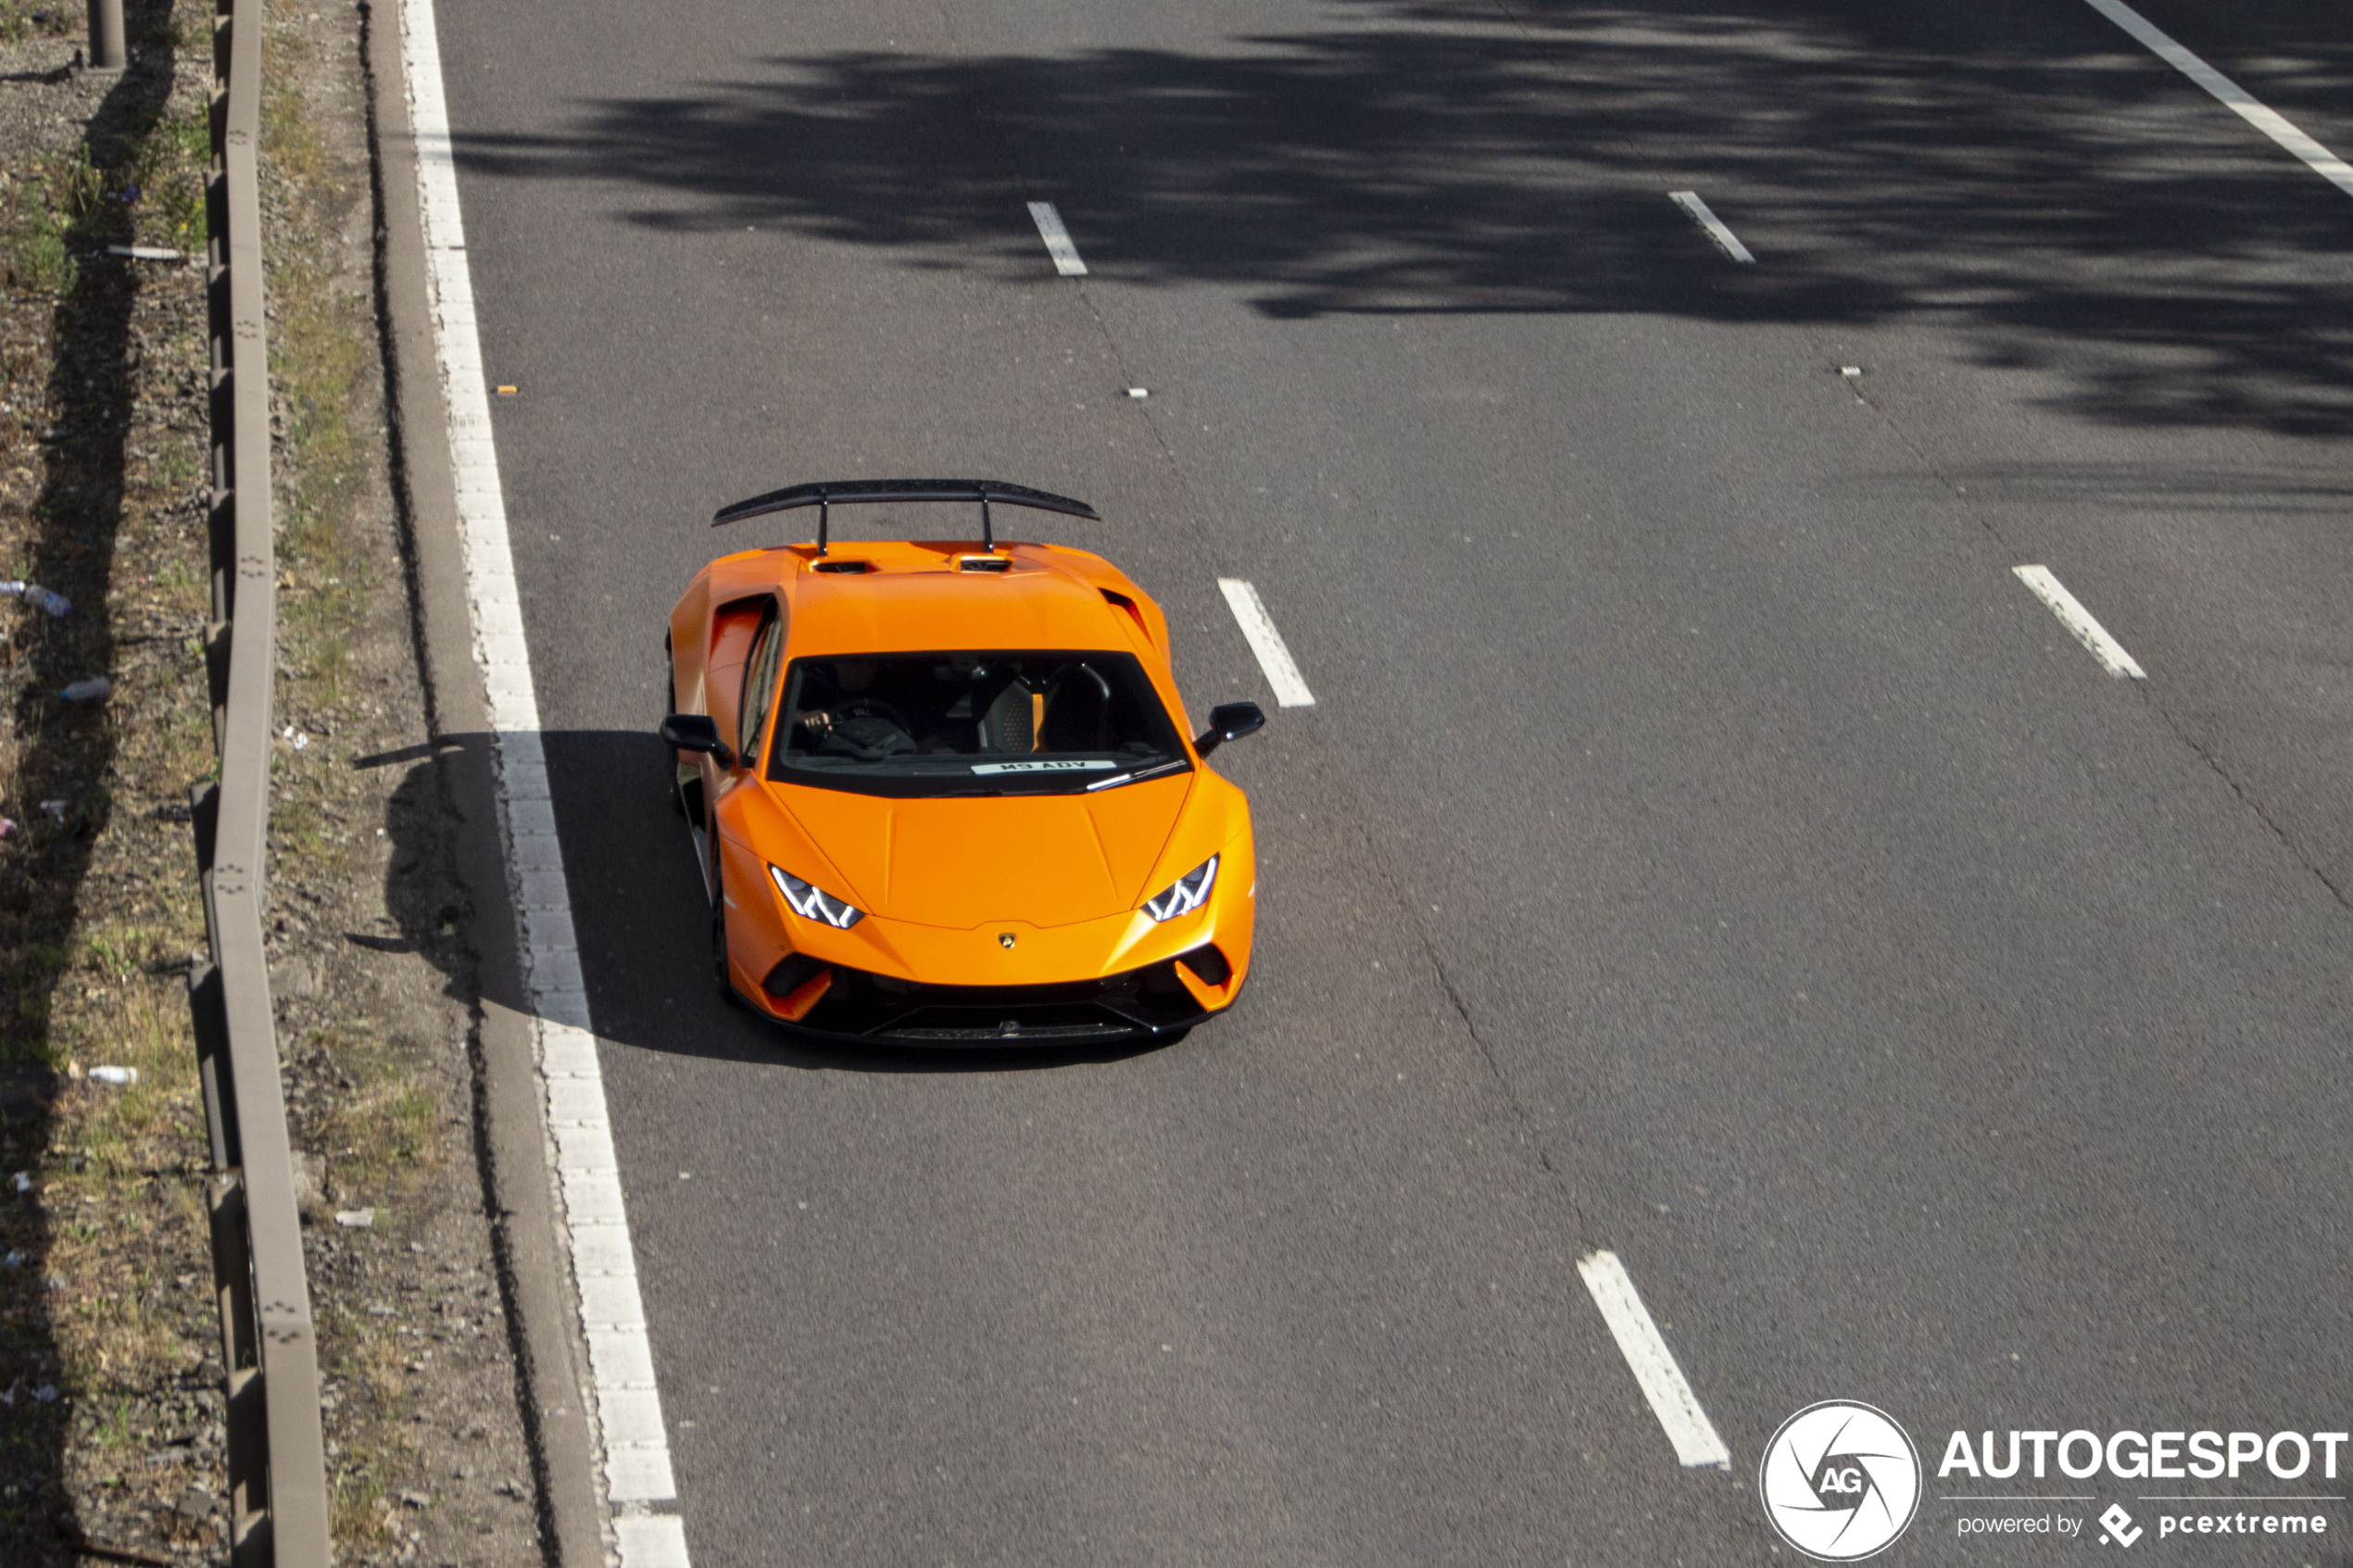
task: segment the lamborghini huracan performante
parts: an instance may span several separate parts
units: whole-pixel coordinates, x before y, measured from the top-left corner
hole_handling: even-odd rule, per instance
[[[991,505],[1096,517],[1084,503],[1016,485],[964,480],[798,484],[723,508],[714,526],[801,507],[818,509],[816,543],[748,550],[715,560],[694,579],[669,619],[670,709],[661,729],[710,900],[712,959],[721,990],[792,1030],[838,1039],[906,1045],[1072,1044],[1173,1036],[1231,1006],[1249,973],[1257,874],[1246,797],[1205,765],[1215,747],[1264,726],[1256,704],[1217,706],[1205,734],[1189,738],[1161,609],[1105,559],[1074,548],[996,540]],[[847,503],[976,503],[981,542],[830,544],[830,507]]]

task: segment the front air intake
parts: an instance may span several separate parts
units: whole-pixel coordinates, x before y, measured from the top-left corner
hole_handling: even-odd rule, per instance
[[[1213,945],[1206,944],[1178,956],[1176,961],[1190,971],[1205,985],[1219,986],[1230,980],[1233,972],[1230,963],[1219,948]]]

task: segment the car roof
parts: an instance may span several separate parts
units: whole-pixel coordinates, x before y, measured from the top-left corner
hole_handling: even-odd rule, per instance
[[[970,542],[861,541],[836,545],[823,557],[810,545],[780,546],[721,558],[712,564],[712,603],[716,605],[774,591],[789,605],[786,656],[949,648],[1119,648],[1150,642],[1133,597],[1136,590],[1110,563],[1088,552],[1045,544],[1003,544],[986,553]]]

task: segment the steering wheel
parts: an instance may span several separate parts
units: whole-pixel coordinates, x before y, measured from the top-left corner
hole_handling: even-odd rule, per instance
[[[903,712],[886,699],[861,695],[850,698],[828,710],[835,716],[834,722],[837,724],[848,719],[869,716],[886,719],[903,730],[910,728]]]
[[[917,748],[904,713],[884,698],[859,696],[823,711],[826,721],[823,727],[809,725],[819,734],[819,750],[839,750],[863,760],[878,760]]]

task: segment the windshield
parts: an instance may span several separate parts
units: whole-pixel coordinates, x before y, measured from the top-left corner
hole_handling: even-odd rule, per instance
[[[1148,771],[1187,768],[1180,737],[1136,657],[1117,652],[990,650],[895,653],[849,658],[797,658],[790,666],[767,772],[777,782],[897,797],[1076,793],[1119,785]]]

